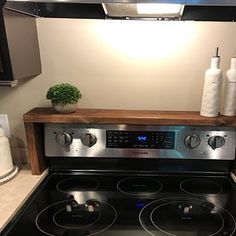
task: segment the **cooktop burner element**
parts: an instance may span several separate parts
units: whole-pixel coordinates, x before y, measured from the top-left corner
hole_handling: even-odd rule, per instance
[[[207,194],[218,194],[222,193],[222,187],[216,182],[212,180],[196,179],[188,179],[181,182],[180,185],[181,190],[185,192],[186,193],[197,196],[201,196]]]
[[[117,184],[117,189],[121,192],[128,195],[134,195],[132,196],[139,195],[148,195],[155,194],[161,191],[162,187],[162,186],[161,182],[151,178],[139,177],[131,177],[120,180]]]
[[[56,186],[58,190],[62,192],[66,192],[85,191],[92,191],[96,190],[99,186],[99,181],[95,179],[87,177],[73,177],[60,181]]]
[[[153,201],[145,206],[141,211],[139,215],[139,221],[142,226],[150,235],[155,236],[162,236],[166,235],[177,236],[198,235],[205,236],[231,236],[235,235],[236,227],[236,223],[234,217],[226,210],[207,201],[199,199],[179,197],[180,198],[166,198],[158,200]]]
[[[104,202],[99,202],[93,199],[89,199],[85,204],[77,204],[76,200],[71,200],[63,201],[50,205],[42,210],[36,217],[36,225],[39,230],[43,233],[47,235],[54,236],[64,236],[68,235],[72,236],[85,235],[94,235],[102,232],[111,227],[116,220],[117,216],[117,213],[114,207],[108,203]]]
[[[79,206],[72,202],[72,204],[68,204],[65,209],[62,209],[56,212],[53,217],[53,220],[55,224],[63,228],[71,229],[72,228],[76,228],[87,227],[94,224],[100,219],[101,215],[100,211],[99,211],[98,207],[90,206],[94,208],[91,210],[85,205]]]
[[[39,236],[45,235],[52,236],[84,236],[88,235],[111,236],[119,235],[126,236],[146,236],[150,235],[155,236],[236,236],[236,206],[234,202],[236,195],[235,184],[226,176],[198,176],[190,175],[186,176],[180,175],[142,175],[106,174],[86,172],[75,176],[75,173],[54,173],[48,176],[42,184],[37,193],[29,202],[10,230],[4,236],[28,235]],[[188,180],[199,180],[203,183],[217,183],[222,189],[220,194],[215,191],[216,194],[207,194],[199,196],[192,196],[180,189],[180,183],[195,183]],[[198,189],[197,193],[204,192],[200,189]],[[197,184],[196,188],[201,188]],[[79,185],[81,190],[77,190]],[[93,186],[95,190],[90,190]]]

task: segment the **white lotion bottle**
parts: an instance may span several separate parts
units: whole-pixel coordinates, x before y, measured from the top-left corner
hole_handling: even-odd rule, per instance
[[[202,98],[202,101],[200,114],[201,116],[210,117],[217,117],[219,113],[220,101],[221,90],[222,84],[222,72],[220,68],[220,58],[218,54],[219,49],[217,46],[215,56],[212,57],[211,62],[211,66],[205,73],[205,80]]]
[[[11,171],[13,168],[13,164],[12,159],[9,142],[8,138],[5,135],[4,130],[0,128],[0,178],[1,178]]]
[[[226,76],[225,93],[225,99],[223,107],[222,114],[225,116],[236,116],[236,57],[232,57],[234,58],[231,58],[231,64],[230,69],[226,72]]]

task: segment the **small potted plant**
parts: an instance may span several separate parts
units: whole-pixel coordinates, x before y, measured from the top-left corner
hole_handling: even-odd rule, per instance
[[[73,112],[77,109],[77,105],[78,101],[81,97],[81,94],[79,90],[74,86],[67,83],[60,83],[62,84],[57,84],[49,88],[47,92],[46,98],[50,100],[55,110],[59,112],[60,113],[69,113]]]

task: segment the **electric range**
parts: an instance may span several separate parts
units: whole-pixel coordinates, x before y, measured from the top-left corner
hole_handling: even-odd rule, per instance
[[[180,236],[231,236],[236,235],[236,186],[230,177],[230,170],[235,157],[236,133],[235,129],[218,127],[174,126],[86,125],[76,124],[45,124],[45,158],[49,158],[50,166],[49,174],[3,232],[4,236],[32,235],[69,236],[99,235],[104,236],[129,235],[142,236],[163,236],[167,235]]]

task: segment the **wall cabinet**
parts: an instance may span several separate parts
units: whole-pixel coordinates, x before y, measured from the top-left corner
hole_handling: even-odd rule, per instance
[[[0,77],[0,86],[15,86],[19,80],[33,77],[41,73],[41,65],[39,47],[37,32],[36,21],[35,17],[3,8],[0,14]]]

